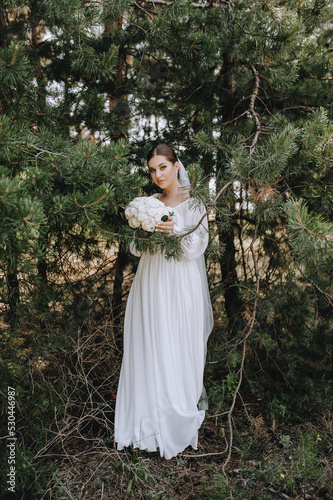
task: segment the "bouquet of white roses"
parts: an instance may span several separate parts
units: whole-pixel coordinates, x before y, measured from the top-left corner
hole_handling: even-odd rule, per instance
[[[134,229],[142,228],[144,231],[153,232],[157,224],[161,221],[168,221],[169,211],[165,205],[155,197],[151,196],[152,197],[136,197],[131,201],[125,211],[125,216],[128,221],[129,226]]]

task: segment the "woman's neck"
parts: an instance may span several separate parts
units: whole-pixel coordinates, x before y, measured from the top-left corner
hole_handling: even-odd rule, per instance
[[[159,196],[159,199],[170,206],[176,206],[184,201],[189,198],[189,193],[187,189],[183,189],[179,183],[178,181],[176,185],[164,190],[163,191],[162,195]]]
[[[166,198],[176,198],[182,192],[181,187],[178,181],[171,186],[166,189],[163,190],[163,196]]]

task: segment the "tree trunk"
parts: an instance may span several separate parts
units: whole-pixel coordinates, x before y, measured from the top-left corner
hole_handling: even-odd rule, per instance
[[[10,323],[15,323],[17,319],[17,309],[20,302],[19,279],[18,281],[17,267],[16,258],[15,261],[8,265],[7,270],[6,280],[8,292],[8,298],[9,310],[8,317]]]
[[[37,266],[38,278],[38,287],[36,295],[36,299],[38,306],[40,312],[48,310],[49,306],[49,285],[47,275],[47,261],[46,257],[47,243],[47,235],[40,235],[40,244],[43,249],[43,253],[38,257]]]
[[[43,255],[38,258],[37,268],[38,272],[38,275],[43,285],[47,284],[47,267],[46,256],[44,252]]]
[[[225,306],[229,325],[228,332],[229,339],[235,337],[239,331],[243,329],[245,325],[241,313],[243,308],[243,304],[239,293],[236,269],[237,265],[235,256],[236,252],[234,241],[235,236],[233,225],[227,231],[219,230],[219,241],[225,246],[225,250],[219,261],[224,289]],[[229,93],[224,100],[224,121],[227,122],[233,118],[234,102],[231,95],[235,90],[235,85],[231,71],[233,63],[233,58],[228,54],[224,54],[223,59],[224,62],[223,67],[224,78],[223,79],[223,87],[228,89]]]
[[[6,9],[2,6],[0,6],[0,46],[3,48],[7,48],[9,44],[8,45],[7,26],[8,22],[7,13]]]
[[[243,330],[245,324],[241,314],[243,309],[243,304],[239,293],[236,269],[236,251],[234,241],[234,228],[232,227],[228,232],[219,231],[219,239],[222,244],[225,245],[225,250],[219,261],[222,277],[222,281],[224,289],[225,307],[227,315],[229,328],[228,329],[228,338],[230,339],[235,337],[239,331]]]

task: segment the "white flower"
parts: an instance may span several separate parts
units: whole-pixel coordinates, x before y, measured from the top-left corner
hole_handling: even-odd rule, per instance
[[[147,214],[157,220],[158,219],[161,212],[160,208],[158,207],[152,207],[147,210]]]
[[[158,207],[163,203],[160,201],[155,197],[150,197],[149,206],[153,208]]]
[[[142,223],[142,229],[146,231],[153,232],[155,228],[155,222],[151,217],[147,217]]]
[[[134,216],[137,211],[136,208],[130,205],[126,208],[125,213],[125,215],[126,219],[130,219],[133,215]]]
[[[138,200],[140,204],[140,206],[144,206],[148,205],[149,202],[147,197],[140,197]]]
[[[147,213],[146,211],[142,211],[142,208],[139,208],[141,209],[137,212],[136,216],[137,220],[141,222],[142,223],[147,217]]]
[[[141,204],[141,199],[143,198],[139,197],[134,198],[131,202],[130,201],[129,207],[138,208]]]
[[[136,217],[132,216],[134,217],[131,217],[128,221],[129,226],[134,229],[138,229],[140,226],[140,221],[138,221]]]

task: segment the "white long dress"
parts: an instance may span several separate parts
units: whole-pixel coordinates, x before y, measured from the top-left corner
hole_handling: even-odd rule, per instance
[[[199,228],[181,243],[183,255],[180,261],[168,260],[160,253],[152,254],[146,252],[142,254],[127,302],[124,326],[124,352],[117,394],[115,417],[115,439],[119,451],[130,445],[143,450],[156,451],[169,460],[190,445],[197,450],[198,430],[204,418],[205,411],[197,407],[203,388],[203,376],[207,340],[213,325],[213,319],[203,255],[208,243],[208,222],[206,217]],[[192,199],[172,208],[175,226],[174,233],[180,233],[184,228],[196,225],[202,217],[204,207],[193,209]]]

